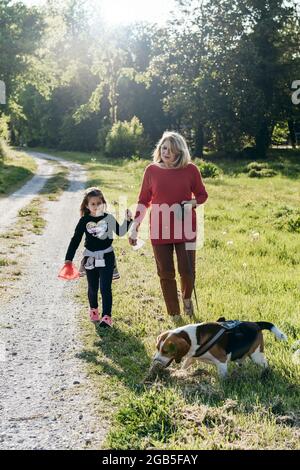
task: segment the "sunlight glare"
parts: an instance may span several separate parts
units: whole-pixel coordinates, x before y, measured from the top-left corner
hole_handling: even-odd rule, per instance
[[[173,0],[150,0],[152,1],[144,0],[102,0],[101,6],[104,18],[105,21],[111,24],[125,23],[129,23],[137,21],[144,21],[161,23],[165,22],[173,5]]]

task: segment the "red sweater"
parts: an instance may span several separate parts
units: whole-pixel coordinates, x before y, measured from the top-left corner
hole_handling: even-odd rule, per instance
[[[206,201],[208,196],[202,181],[201,175],[198,169],[193,163],[189,163],[186,167],[177,169],[172,168],[170,169],[162,168],[157,164],[150,164],[146,169],[144,175],[136,212],[135,217],[141,223],[146,213],[147,208],[151,205],[150,224],[150,236],[152,244],[158,244],[177,243],[196,240],[196,216],[195,209],[186,212],[183,220],[179,204],[183,201],[195,198],[198,204],[202,204]]]

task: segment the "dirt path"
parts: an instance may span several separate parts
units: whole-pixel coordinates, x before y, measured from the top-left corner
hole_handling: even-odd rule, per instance
[[[33,242],[26,250],[25,256],[27,268],[19,282],[17,291],[11,293],[10,302],[0,306],[0,404],[0,449],[68,449],[99,448],[106,431],[98,412],[100,405],[97,401],[97,391],[89,382],[84,363],[75,355],[83,349],[79,337],[80,330],[79,307],[73,302],[78,280],[68,284],[58,279],[57,274],[64,259],[66,248],[78,219],[78,210],[86,176],[83,169],[80,165],[58,160],[70,169],[70,186],[57,202],[47,202],[46,207],[46,215],[47,225],[42,236],[30,235]]]

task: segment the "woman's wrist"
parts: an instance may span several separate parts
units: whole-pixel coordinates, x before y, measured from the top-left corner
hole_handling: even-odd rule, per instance
[[[138,222],[134,221],[133,222],[130,228],[130,235],[129,233],[130,238],[137,238],[137,235],[139,230],[139,226],[140,224]]]

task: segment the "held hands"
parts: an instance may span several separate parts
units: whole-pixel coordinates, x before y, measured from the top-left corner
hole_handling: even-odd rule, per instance
[[[132,219],[132,211],[131,213],[130,209],[127,209],[125,212],[125,217],[127,221],[131,221]]]
[[[136,229],[134,222],[133,224],[130,231],[129,239],[129,243],[131,246],[135,246],[137,242],[137,227]],[[132,212],[128,209],[127,209],[125,214],[127,221],[131,221],[132,219]]]
[[[137,238],[138,232],[139,224],[135,222],[134,221],[131,227],[128,240],[129,240],[130,247],[131,246],[136,246],[137,242]]]
[[[137,238],[133,238],[130,236],[128,240],[129,240],[130,247],[131,246],[136,246],[137,242]]]

